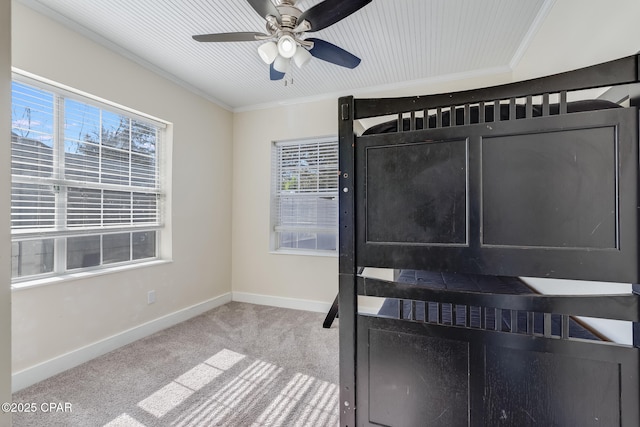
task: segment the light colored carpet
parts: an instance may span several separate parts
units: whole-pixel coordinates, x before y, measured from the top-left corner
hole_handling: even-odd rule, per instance
[[[321,427],[338,425],[338,329],[336,321],[331,329],[322,329],[324,314],[232,302],[190,320],[131,344],[14,394],[14,402],[35,402],[39,408],[45,402],[63,403],[62,412],[46,413],[40,410],[34,413],[14,414],[14,426],[52,427],[57,426],[132,426],[136,427],[169,426],[184,427],[207,426],[288,426]],[[64,412],[64,403],[71,406],[71,412]]]

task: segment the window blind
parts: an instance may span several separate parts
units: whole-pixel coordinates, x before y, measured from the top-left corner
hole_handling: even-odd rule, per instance
[[[338,146],[336,138],[296,142],[280,142],[274,144],[272,164],[273,168],[273,207],[272,212],[277,248],[323,250],[335,251],[337,247],[338,203]]]
[[[158,227],[162,222],[160,206],[161,192],[159,179],[158,150],[162,125],[130,117],[126,112],[97,107],[91,103],[65,97],[59,94],[14,80],[12,106],[12,198],[11,223],[13,235],[72,235],[101,228]]]
[[[42,275],[59,274],[72,269],[102,266],[115,263],[132,262],[157,256],[157,233],[163,226],[163,191],[161,183],[162,145],[165,125],[143,115],[44,83],[23,77],[12,82],[11,172],[12,176],[11,208],[12,256],[12,275],[14,279]]]

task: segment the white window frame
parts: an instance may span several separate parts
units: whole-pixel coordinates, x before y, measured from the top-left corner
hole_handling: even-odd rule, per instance
[[[338,255],[338,136],[328,136],[311,138],[280,141],[272,141],[271,154],[271,187],[270,252],[277,254],[310,255],[317,256],[330,256],[334,257]],[[319,188],[296,189],[285,195],[304,198],[307,203],[320,203],[333,204],[336,208],[326,207],[317,207],[317,215],[324,217],[314,223],[308,218],[302,221],[295,220],[290,224],[282,224],[283,216],[280,211],[282,191],[281,186],[282,160],[279,153],[281,147],[300,148],[313,151],[313,146],[322,147],[317,150],[335,150],[335,154],[330,154],[325,164],[321,162],[322,172],[318,170],[316,175]],[[315,236],[315,248],[281,246],[280,241],[282,233],[303,233]],[[329,234],[335,239],[335,247],[331,249],[318,248],[318,234],[326,240]],[[332,209],[335,210],[329,215],[325,214]]]
[[[105,273],[111,270],[118,271],[129,266],[133,266],[161,260],[162,236],[166,207],[164,202],[166,198],[164,175],[166,164],[165,147],[168,141],[167,129],[171,124],[162,120],[117,104],[19,70],[13,69],[12,80],[53,94],[54,104],[53,129],[53,176],[43,180],[26,176],[12,176],[12,183],[33,183],[53,186],[55,195],[55,227],[46,229],[11,229],[12,243],[48,239],[54,239],[53,267],[51,272],[13,277],[12,284],[23,285],[29,282],[40,282],[44,279],[69,277],[78,273],[89,272]],[[105,111],[127,117],[141,123],[151,125],[158,130],[155,145],[155,185],[151,187],[139,187],[131,182],[127,185],[111,184],[105,182],[93,183],[79,181],[63,177],[65,152],[64,99],[77,101]],[[70,227],[66,220],[70,212],[67,208],[67,193],[70,188],[78,188],[101,191],[102,197],[109,191],[131,192],[132,204],[136,193],[150,195],[155,194],[154,220],[138,225],[133,221],[128,225],[107,226],[103,220],[100,225],[93,227]],[[68,269],[67,264],[67,238],[90,236],[100,237],[100,259],[98,265]],[[103,263],[105,254],[103,246],[104,236],[129,234],[129,260]],[[134,259],[134,234],[153,231],[155,240],[155,256]],[[130,146],[127,152],[129,156],[136,154]],[[129,179],[133,176],[130,162]],[[101,217],[103,216],[106,208],[101,208]]]

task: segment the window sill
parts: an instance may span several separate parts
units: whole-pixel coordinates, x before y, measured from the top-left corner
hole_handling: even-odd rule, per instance
[[[65,283],[74,280],[86,279],[93,277],[125,271],[141,268],[161,265],[171,263],[171,260],[158,259],[150,261],[136,263],[85,271],[65,273],[65,274],[17,282],[12,284],[11,291],[19,291],[44,286],[53,285],[59,283]]]
[[[328,257],[338,258],[338,252],[324,251],[302,250],[288,250],[284,249],[282,250],[270,250],[269,254],[280,255],[286,255],[305,256]]]

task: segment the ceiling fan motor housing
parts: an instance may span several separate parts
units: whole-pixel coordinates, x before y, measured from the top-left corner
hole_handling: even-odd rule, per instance
[[[280,14],[280,26],[275,19],[267,19],[267,23],[266,27],[268,32],[275,35],[278,31],[282,29],[291,31],[296,27],[299,16],[302,14],[302,11],[289,2],[286,1],[276,7]]]

